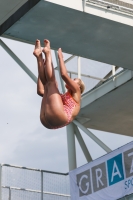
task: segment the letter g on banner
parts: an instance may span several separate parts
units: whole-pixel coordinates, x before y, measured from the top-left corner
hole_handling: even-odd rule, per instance
[[[86,170],[88,171],[85,171],[77,175],[77,184],[79,188],[79,195],[80,197],[86,195],[93,193],[92,192],[91,183],[90,174],[90,170]]]
[[[86,194],[88,192],[89,188],[89,182],[86,183],[86,190],[84,190],[82,189],[82,185],[84,182],[83,178],[84,179],[88,179],[88,176],[86,175],[82,175],[84,176],[81,176],[79,183],[79,188],[83,194]]]

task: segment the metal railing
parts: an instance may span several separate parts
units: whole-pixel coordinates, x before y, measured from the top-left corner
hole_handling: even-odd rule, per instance
[[[86,4],[90,3],[105,7],[108,9],[111,9],[109,8],[116,10],[114,11],[119,11],[124,13],[127,14],[133,15],[133,4],[128,3],[117,0],[83,0],[86,1]]]
[[[81,57],[73,55],[71,56],[63,62],[65,63],[65,64],[69,62],[71,60],[77,57],[78,58],[78,62],[77,66],[78,70],[76,71],[72,71],[67,69],[68,75],[69,73],[70,78],[76,78],[78,77],[82,79],[86,86],[85,88],[85,92],[84,93],[88,92],[89,91],[95,87],[95,86],[100,85],[106,81],[112,76],[113,76],[117,75],[118,71],[116,70],[120,69],[118,70],[122,69],[121,70],[123,69],[117,66],[112,66],[112,70],[109,71],[104,77],[100,77],[89,75],[90,74],[81,73],[82,65],[81,67],[80,59]],[[53,69],[55,69],[55,72],[57,80],[60,78],[58,74],[59,67],[57,66]],[[61,85],[59,82],[59,86],[58,84],[60,91],[61,89]],[[62,92],[64,92],[63,90]]]
[[[84,74],[81,74],[79,75],[85,77],[98,80],[103,82],[107,80],[106,79],[93,76]],[[72,75],[78,75],[78,72],[74,72],[74,71],[67,70],[68,74],[69,72],[70,77],[72,77]],[[74,56],[70,56],[67,60],[64,61],[65,65],[67,63],[75,57],[77,56],[72,55]],[[58,66],[53,69],[58,70]]]
[[[11,165],[3,164],[1,166],[2,177],[1,181],[2,193],[1,200],[31,200],[29,199],[36,200],[45,200],[43,199],[52,200],[70,200],[69,181],[68,173],[64,173],[54,172],[44,170],[29,168]]]

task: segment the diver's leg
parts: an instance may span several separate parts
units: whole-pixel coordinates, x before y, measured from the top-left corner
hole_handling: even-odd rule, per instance
[[[47,81],[46,79],[44,67],[45,67],[45,61],[43,59],[42,55],[42,51],[41,47],[40,42],[39,40],[36,40],[34,52],[33,53],[37,59],[38,69],[38,71],[39,77],[43,85],[45,85]]]
[[[41,115],[42,122],[48,122],[46,123],[51,124],[52,127],[61,126],[67,122],[67,117],[64,111],[64,107],[63,104],[58,88],[56,81],[52,60],[50,48],[50,43],[48,40],[44,40],[44,47],[43,51],[45,55],[46,62],[45,69],[45,73],[47,81],[47,83],[45,86],[47,92],[46,101],[44,101],[44,97],[43,96],[41,111],[42,114]],[[43,113],[45,112],[45,118],[43,114]]]
[[[51,53],[50,46],[50,42],[48,40],[44,40],[44,46],[43,53],[44,51],[46,62],[45,60],[46,64],[45,67],[45,71],[47,82],[51,81],[54,82],[52,81],[56,82],[54,70],[53,66]]]

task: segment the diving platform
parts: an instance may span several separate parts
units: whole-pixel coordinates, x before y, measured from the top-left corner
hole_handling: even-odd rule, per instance
[[[28,1],[25,0],[21,1],[16,1],[10,6],[9,0],[5,0],[7,1],[2,2],[3,6],[0,6],[0,34],[1,36],[28,43],[34,44],[34,43],[37,38],[41,40],[42,44],[44,38],[48,38],[51,42],[51,48],[56,50],[60,47],[67,53],[109,64],[114,65],[132,70],[133,68],[133,58],[132,54],[133,50],[133,4],[129,3],[126,8],[127,3],[120,4],[121,0],[116,7],[108,0],[99,1],[101,0],[86,1],[78,0],[71,3],[69,1],[62,4],[60,0],[54,1],[46,1],[42,0]],[[104,2],[104,4],[99,4],[100,2]],[[2,12],[4,11],[8,13]],[[124,8],[125,10],[121,9]]]
[[[100,86],[97,87],[85,94],[82,98],[82,103],[80,112],[77,118],[78,121],[87,128],[109,132],[129,136],[133,136],[133,111],[132,107],[133,103],[133,72],[129,70],[125,70],[121,72],[115,77],[113,77],[108,80]]]

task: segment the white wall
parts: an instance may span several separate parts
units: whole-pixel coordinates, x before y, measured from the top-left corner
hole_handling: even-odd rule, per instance
[[[67,7],[71,8],[76,10],[83,11],[82,2],[82,0],[46,0],[49,2],[53,3]]]

